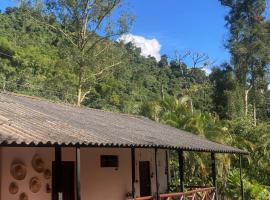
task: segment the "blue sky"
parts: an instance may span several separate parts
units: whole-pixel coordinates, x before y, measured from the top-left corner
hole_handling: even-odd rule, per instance
[[[1,0],[0,3],[0,9],[3,10],[8,6],[14,6],[15,4],[13,0]]]
[[[208,55],[219,63],[229,60],[230,55],[224,47],[227,32],[224,18],[228,10],[220,4],[219,0],[140,0],[126,0],[126,2],[131,8],[135,14],[137,19],[131,32],[136,35],[140,35],[149,38],[156,38],[162,46],[161,50],[161,54],[167,54],[173,57],[175,50],[182,52],[188,49],[195,52],[207,53]],[[267,10],[267,15],[270,14],[269,7]]]
[[[129,9],[133,12],[136,17],[136,21],[131,30],[131,35],[141,36],[148,39],[155,39],[160,43],[161,47],[160,54],[167,54],[171,57],[173,57],[175,50],[182,52],[186,50],[190,50],[196,52],[200,52],[208,54],[212,58],[216,60],[220,63],[229,59],[229,55],[224,46],[227,31],[225,27],[224,17],[227,12],[226,8],[220,5],[219,0],[124,0]],[[3,9],[7,6],[14,5],[13,0],[0,0],[0,9]],[[267,14],[270,14],[270,8],[267,9]]]
[[[175,50],[181,52],[187,49],[198,52],[203,52],[220,61],[226,60],[229,56],[223,46],[225,39],[226,33],[224,17],[226,13],[226,9],[220,5],[219,0],[166,0],[168,1],[160,0],[135,0],[127,0],[136,16],[137,19],[131,32],[136,35],[141,35],[148,38],[156,38],[162,46],[161,51],[162,54],[168,54],[172,57]]]

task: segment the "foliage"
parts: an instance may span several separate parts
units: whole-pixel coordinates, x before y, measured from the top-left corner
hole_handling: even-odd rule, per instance
[[[245,103],[245,115],[247,116],[251,109],[255,126],[257,123],[257,119],[260,119],[265,116],[264,108],[265,100],[265,94],[267,90],[268,81],[267,80],[267,72],[269,68],[270,56],[270,51],[269,44],[270,40],[269,23],[264,16],[264,12],[266,8],[266,0],[257,0],[253,1],[247,0],[242,0],[238,1],[232,0],[220,0],[222,4],[226,6],[230,9],[229,13],[226,17],[227,25],[230,32],[226,46],[229,50],[232,56],[232,62],[237,81],[241,89],[242,98]]]
[[[221,1],[230,8],[229,19],[231,33],[229,38],[228,45],[232,55],[232,63],[227,63],[214,67],[210,75],[206,74],[202,67],[211,65],[209,57],[204,54],[188,52],[171,60],[164,54],[158,63],[154,58],[141,56],[141,50],[128,43],[116,42],[115,38],[106,36],[106,31],[118,33],[128,27],[119,25],[130,24],[120,16],[123,21],[112,29],[102,28],[103,32],[87,29],[87,44],[84,50],[76,47],[72,44],[78,42],[78,36],[70,38],[73,34],[78,33],[78,29],[74,29],[72,15],[66,16],[70,20],[66,21],[55,8],[63,5],[53,5],[54,0],[50,0],[46,6],[42,8],[38,6],[31,7],[31,3],[23,0],[20,8],[8,8],[0,16],[0,88],[7,91],[18,92],[76,104],[78,100],[79,74],[83,72],[81,86],[81,102],[83,106],[133,114],[140,114],[156,121],[189,131],[200,136],[221,143],[232,145],[246,150],[251,153],[243,158],[246,193],[246,199],[267,199],[270,173],[269,167],[270,154],[269,91],[266,85],[269,47],[268,39],[259,33],[270,25],[265,19],[253,22],[252,26],[247,26],[246,21],[241,22],[241,18],[237,15],[239,8],[244,16],[246,5],[251,11],[256,3],[263,3],[263,0],[253,1],[244,0],[238,1]],[[219,190],[224,199],[239,199],[239,184],[238,157],[223,154],[217,156],[217,164]],[[206,153],[185,153],[186,165],[186,183],[190,185],[211,185],[210,160],[210,155]],[[177,191],[179,184],[177,152],[171,151],[170,167],[172,178],[171,189]],[[253,83],[249,78],[256,74],[256,82],[252,89],[256,88],[256,93],[248,92],[248,105],[245,100],[245,93]],[[251,68],[250,61],[245,58],[251,54],[250,48],[255,51],[251,59],[258,58],[254,69]],[[82,56],[82,52],[87,51],[98,39],[102,39],[89,54]],[[257,124],[254,123],[253,101],[256,97]],[[253,44],[247,44],[249,34],[254,34],[256,39]],[[237,40],[233,27],[237,27],[237,33],[243,34],[242,40]],[[261,17],[261,11],[264,7],[260,4],[256,11]],[[188,65],[184,60],[188,57],[195,62]],[[97,9],[97,15],[91,16],[94,22],[100,13]],[[68,37],[64,36],[61,30],[67,31]],[[66,5],[69,1],[57,1]],[[103,52],[96,57],[92,56],[98,52]],[[240,81],[245,78],[244,87]],[[110,68],[114,62],[118,66]],[[240,61],[236,58],[242,57]]]
[[[264,199],[270,195],[267,187],[269,174],[269,154],[270,150],[269,141],[270,136],[269,133],[270,124],[266,122],[260,124],[254,128],[252,118],[236,118],[232,120],[220,120],[214,116],[197,111],[191,112],[189,102],[185,98],[176,99],[173,97],[166,97],[164,100],[145,102],[140,113],[154,120],[182,129],[187,130],[203,137],[205,137],[217,142],[220,142],[236,146],[250,152],[250,156],[245,156],[244,163],[246,175],[244,181],[246,199]],[[217,156],[217,170],[219,175],[218,179],[219,187],[219,192],[223,200],[230,199],[240,199],[239,188],[240,180],[238,158],[233,156],[222,154]],[[199,153],[185,152],[185,173],[187,185],[211,185],[211,168],[210,155],[206,153]],[[172,151],[170,163],[172,180],[171,181],[171,191],[177,191],[179,187],[179,169],[177,152]],[[256,171],[254,168],[256,165]]]
[[[255,182],[251,182],[248,178],[244,177],[243,179],[243,183],[245,187],[245,191],[246,197],[247,199],[256,200],[264,200],[269,198],[270,194],[269,190],[266,187],[259,184]],[[229,174],[227,180],[228,178],[228,183],[226,189],[226,193],[230,199],[235,199],[240,200],[241,198],[241,196],[239,192],[238,193],[232,192],[240,189],[240,176],[239,171],[235,170],[231,170]]]

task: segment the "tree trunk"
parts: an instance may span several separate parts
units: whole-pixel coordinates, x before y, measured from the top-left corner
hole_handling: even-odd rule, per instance
[[[194,112],[194,108],[192,99],[190,99],[190,103],[191,111],[192,115]]]
[[[161,84],[161,97],[163,101],[164,99],[164,91],[163,84]]]
[[[35,9],[37,10],[41,10],[41,5],[42,7],[41,0],[35,0]]]
[[[247,90],[246,88],[244,92],[245,94],[244,98],[245,108],[245,117],[249,116],[248,115],[248,97],[249,93],[252,88],[252,86],[250,86]]]
[[[248,113],[248,96],[249,90],[245,90],[245,95],[244,99],[245,107],[245,117],[247,117]]]
[[[256,103],[254,100],[253,107],[253,114],[254,122],[254,126],[258,125],[257,124],[257,112],[256,107]]]
[[[81,103],[82,90],[82,86],[80,83],[77,88],[77,96],[76,105],[80,107]]]
[[[5,93],[6,89],[6,79],[4,77],[2,89]]]
[[[83,75],[82,77],[83,71],[83,65],[82,63],[84,62],[80,62],[80,66],[78,76],[77,92],[76,90],[77,93],[76,96],[77,94],[76,104],[79,108],[80,107],[82,100],[81,101],[82,95],[82,81],[83,77],[82,79]]]

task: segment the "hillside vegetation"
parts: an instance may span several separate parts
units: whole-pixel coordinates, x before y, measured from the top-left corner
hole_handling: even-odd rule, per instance
[[[73,22],[71,17],[61,21],[55,10],[45,12],[28,4],[24,4],[17,8],[8,8],[0,14],[0,87],[2,91],[15,92],[44,97],[56,101],[61,101],[84,106],[113,111],[139,115],[143,115],[153,120],[192,132],[203,137],[219,142],[235,146],[251,153],[243,158],[245,194],[247,199],[265,200],[269,198],[270,162],[270,107],[270,94],[268,88],[268,70],[270,59],[270,26],[268,21],[262,17],[265,9],[265,1],[261,0],[253,1],[227,1],[223,0],[222,4],[230,9],[226,18],[230,34],[226,45],[232,56],[232,61],[213,68],[210,74],[206,74],[204,68],[212,63],[205,54],[191,53],[176,54],[175,58],[169,60],[165,54],[158,63],[154,57],[146,58],[140,55],[141,50],[135,47],[130,43],[116,42],[113,31],[111,37],[107,37],[100,32],[87,30],[91,35],[89,42],[72,44],[79,40],[75,37],[67,38],[60,30],[64,30],[70,33],[76,33]],[[217,158],[219,193],[222,199],[240,199],[239,160],[238,156],[218,154]],[[188,185],[211,185],[211,170],[210,155],[205,153],[186,153],[186,179]],[[172,180],[172,190],[178,190],[177,156],[172,152],[171,168]],[[119,34],[125,33],[127,27],[120,24]],[[126,18],[121,18],[121,22],[129,23]],[[190,64],[184,60],[189,59],[194,61]],[[94,42],[102,38],[102,42]]]

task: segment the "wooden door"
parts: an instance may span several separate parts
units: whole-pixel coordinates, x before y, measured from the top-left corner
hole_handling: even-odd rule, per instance
[[[74,185],[75,175],[75,166],[73,161],[64,161],[62,162],[61,163],[61,172],[60,176],[57,176],[56,171],[57,173],[55,162],[53,162],[53,166],[52,167],[53,171],[52,175],[53,175],[52,180],[53,184],[52,191],[52,199],[55,200],[75,200],[75,188],[74,190],[75,184]],[[61,183],[57,192],[56,179],[58,177],[60,177]]]
[[[150,162],[148,161],[140,161],[139,164],[139,168],[140,184],[140,196],[142,197],[146,196],[150,196],[151,194],[151,185],[150,168]]]

